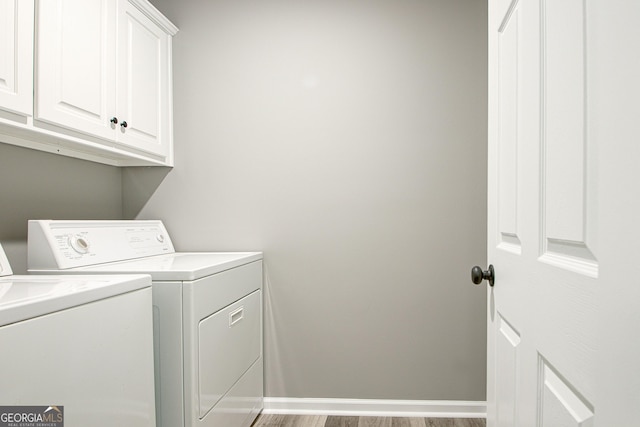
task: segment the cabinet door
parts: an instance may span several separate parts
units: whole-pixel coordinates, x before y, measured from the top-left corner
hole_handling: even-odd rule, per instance
[[[36,35],[37,39],[36,98],[35,118],[41,121],[50,123],[84,133],[114,140],[116,133],[110,119],[115,116],[115,68],[116,60],[115,37],[115,3],[110,0],[47,0],[38,2],[37,7]]]
[[[33,0],[0,0],[0,109],[23,115],[31,115],[33,110],[33,42],[34,8]]]
[[[119,4],[118,21],[118,75],[117,108],[119,116],[126,123],[126,127],[120,126],[117,137],[118,141],[132,148],[164,157],[169,156],[171,143],[170,110],[169,103],[170,89],[169,80],[170,64],[169,35],[127,0],[121,0]]]

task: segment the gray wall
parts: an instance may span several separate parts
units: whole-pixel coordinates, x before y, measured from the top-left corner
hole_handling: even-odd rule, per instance
[[[470,267],[486,261],[486,2],[477,0],[340,0],[308,1],[153,0],[154,4],[181,29],[174,41],[176,167],[170,173],[144,168],[123,171],[125,217],[163,218],[179,250],[263,250],[266,258],[266,392],[267,396],[359,398],[485,400],[485,289],[470,284]]]
[[[122,186],[121,172],[118,168],[31,150],[15,146],[0,144],[0,242],[7,253],[14,274],[26,274],[26,255],[27,221],[31,219],[120,219],[122,215]]]

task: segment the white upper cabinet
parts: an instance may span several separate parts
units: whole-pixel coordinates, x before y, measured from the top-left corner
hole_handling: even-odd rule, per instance
[[[116,67],[116,3],[112,0],[47,0],[38,2],[37,6],[36,85],[34,119],[110,140],[115,140],[116,132],[109,120],[116,114],[115,91],[116,79],[115,75]]]
[[[170,103],[169,77],[170,73],[168,28],[162,28],[154,22],[139,8],[125,0],[121,0],[118,15],[118,46],[119,58],[117,74],[117,113],[119,132],[119,140],[132,147],[162,156],[168,156],[169,147],[166,143],[172,133],[171,112],[167,107]]]
[[[30,28],[19,28],[31,36],[29,56],[36,65],[26,66],[17,73],[13,72],[12,53],[0,51],[0,91],[17,85],[11,80],[15,75],[35,83],[35,90],[28,88],[28,103],[21,112],[32,116],[24,123],[10,123],[0,115],[0,141],[118,166],[157,165],[173,166],[172,116],[171,41],[177,29],[146,0],[36,0],[34,12],[33,2],[22,0],[0,0],[0,21],[21,15],[12,11],[19,4],[31,3]],[[13,38],[3,44],[4,38],[22,34],[14,24],[0,27],[0,50],[14,46]],[[0,96],[0,109],[15,110]],[[27,52],[27,47],[19,46],[19,53]]]
[[[19,119],[23,116],[31,116],[33,108],[33,81],[32,77],[33,61],[34,0],[0,0],[0,116],[14,118],[12,115],[17,115],[15,119]]]

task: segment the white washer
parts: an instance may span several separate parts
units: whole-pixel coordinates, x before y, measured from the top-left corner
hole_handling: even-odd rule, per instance
[[[42,406],[44,412],[50,407],[48,416],[60,414],[65,426],[120,426],[155,426],[155,402],[154,395],[152,302],[151,281],[150,275],[60,276],[25,276],[13,275],[5,254],[0,245],[0,404],[8,415],[7,406]]]
[[[198,253],[176,253],[162,221],[61,221],[39,220],[29,222],[28,247],[28,266],[31,273],[95,274],[132,273],[151,273],[153,295],[157,422],[161,427],[249,427],[263,407],[262,306],[262,252]]]

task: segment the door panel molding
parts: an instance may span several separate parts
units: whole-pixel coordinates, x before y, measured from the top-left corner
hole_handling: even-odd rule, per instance
[[[588,112],[587,103],[586,34],[586,6],[583,0],[570,0],[559,2],[540,0],[541,20],[540,36],[541,84],[541,224],[542,236],[540,261],[590,277],[598,277],[598,263],[588,237],[593,234],[592,220],[589,216],[588,199],[593,192],[588,189],[593,171],[588,162],[589,146],[587,123]]]
[[[521,254],[521,242],[518,229],[519,205],[519,183],[520,163],[518,158],[519,154],[519,86],[520,82],[519,45],[519,30],[520,22],[518,4],[516,0],[509,7],[499,29],[498,60],[498,72],[500,76],[498,92],[499,96],[498,163],[499,184],[498,197],[498,211],[499,249],[519,255]]]
[[[498,421],[498,426],[516,425],[517,415],[517,409],[518,389],[517,385],[518,379],[518,361],[519,345],[521,341],[520,333],[506,320],[501,313],[498,313],[498,332],[496,343],[497,348],[496,353],[497,358],[496,364],[499,368],[496,373],[497,386],[496,395],[498,406],[496,417]]]
[[[592,405],[570,384],[553,367],[543,356],[538,354],[539,372],[538,387],[539,391],[538,408],[538,427],[570,426],[583,427],[592,427],[594,424],[594,410]]]

